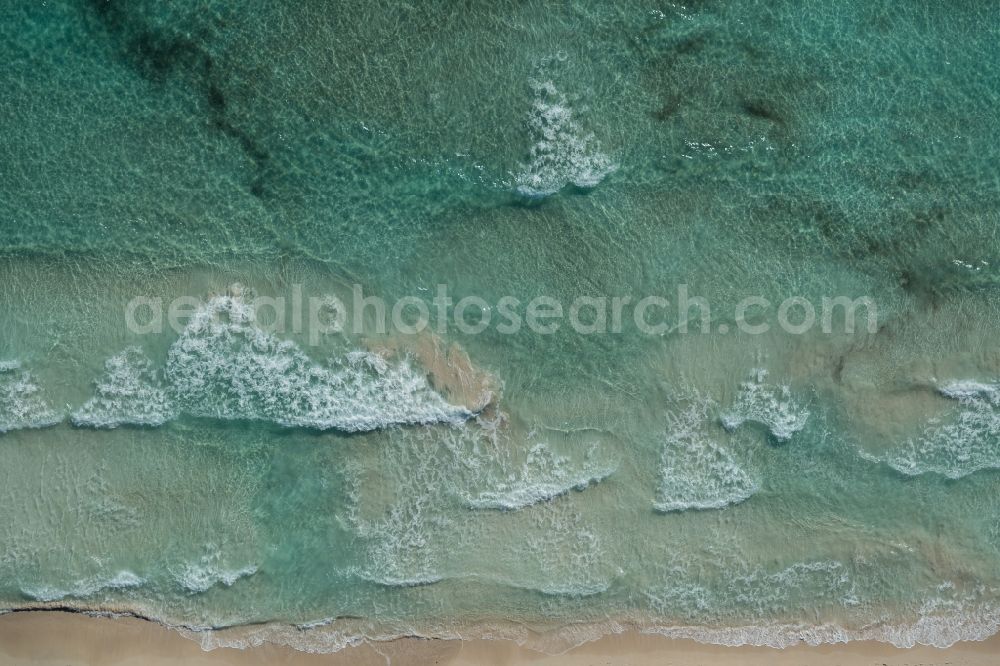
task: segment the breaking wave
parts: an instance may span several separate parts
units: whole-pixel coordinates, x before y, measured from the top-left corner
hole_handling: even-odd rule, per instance
[[[95,576],[77,581],[68,588],[62,589],[47,586],[23,588],[22,593],[34,600],[46,602],[56,601],[67,598],[76,598],[81,599],[92,597],[100,592],[112,590],[120,590],[138,587],[144,584],[146,580],[127,570],[123,570],[108,578]]]
[[[105,374],[96,383],[96,395],[72,414],[71,419],[74,425],[101,428],[114,428],[124,424],[151,426],[159,426],[176,417],[176,408],[152,363],[139,348],[131,347],[105,362]]]
[[[51,407],[31,372],[22,370],[19,361],[0,361],[0,434],[19,429],[41,428],[54,425],[62,421],[62,416]]]
[[[369,431],[395,425],[434,424],[460,424],[473,415],[467,408],[450,404],[430,386],[426,375],[414,369],[406,359],[391,362],[379,354],[354,349],[322,366],[316,363],[294,342],[280,339],[255,325],[253,307],[238,296],[214,296],[193,314],[187,326],[170,348],[162,376],[140,350],[131,348],[108,360],[104,376],[96,382],[96,394],[72,415],[77,426],[113,428],[123,424],[158,426],[181,414],[227,420],[269,421],[283,426],[352,432]],[[26,400],[32,387],[21,382],[21,392]]]
[[[558,192],[569,184],[586,189],[594,188],[608,175],[618,168],[613,161],[601,151],[599,143],[593,134],[585,132],[576,121],[567,96],[557,90],[552,81],[532,81],[535,98],[529,120],[535,142],[530,150],[530,159],[516,179],[516,190],[519,195],[529,198],[543,198]]]
[[[266,420],[285,426],[340,430],[351,432],[372,430],[402,424],[460,423],[472,415],[468,410],[448,404],[429,384],[425,376],[413,370],[408,362],[390,363],[376,353],[353,351],[323,367],[315,363],[293,342],[279,339],[254,325],[253,308],[235,296],[217,296],[193,315],[187,327],[170,349],[165,373],[172,391],[182,410],[192,415],[225,419]]]
[[[198,561],[185,563],[172,573],[176,582],[188,592],[192,594],[204,593],[216,585],[230,587],[239,580],[256,574],[258,570],[257,565],[248,565],[236,568],[229,567],[225,565],[221,551],[217,548],[210,545],[207,552],[200,557]]]
[[[752,379],[741,384],[740,391],[734,403],[722,416],[722,423],[729,430],[735,429],[748,422],[758,423],[767,428],[777,440],[785,441],[804,428],[810,413],[792,397],[789,386],[777,386],[766,383],[768,372],[763,369],[756,369]]]
[[[928,473],[937,473],[952,479],[960,478],[983,469],[1000,468],[1000,385],[958,380],[939,387],[938,392],[943,396],[955,401],[957,405],[947,417],[931,419],[922,433],[881,459],[899,472],[912,476]]]
[[[611,582],[599,536],[569,502],[555,499],[572,488],[589,486],[594,478],[604,478],[617,468],[602,461],[597,450],[592,447],[582,462],[555,452],[550,441],[537,441],[524,453],[517,450],[524,445],[494,423],[478,419],[458,428],[390,431],[390,441],[377,450],[378,459],[362,465],[348,462],[346,477],[349,500],[342,522],[358,536],[365,549],[364,563],[354,572],[359,578],[389,587],[410,587],[448,580],[477,579],[554,596],[582,597],[602,592]],[[494,543],[483,530],[487,524],[474,509],[504,509],[512,513],[502,519],[518,521],[517,538],[508,543]],[[379,484],[365,478],[365,469],[380,469]],[[488,551],[494,563],[485,569],[473,564],[484,560]]]
[[[541,442],[532,446],[521,468],[504,479],[491,482],[492,489],[463,494],[469,508],[484,509],[515,510],[555,498],[573,490],[582,490],[607,478],[616,471],[616,466],[594,460],[594,450],[588,452],[587,460],[581,465],[575,465],[571,459],[553,452],[547,444]]]

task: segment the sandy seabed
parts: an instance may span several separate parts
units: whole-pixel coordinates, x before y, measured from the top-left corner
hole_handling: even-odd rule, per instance
[[[96,617],[76,612],[14,612],[0,617],[0,663],[4,666],[159,666],[178,664],[201,666],[249,666],[266,665],[309,666],[361,666],[378,665],[411,666],[433,664],[444,666],[520,665],[545,666],[670,666],[729,665],[752,666],[829,666],[835,665],[878,666],[991,666],[1000,664],[1000,635],[982,642],[962,642],[945,649],[931,647],[897,648],[887,644],[867,641],[812,647],[803,645],[780,649],[747,646],[729,647],[702,644],[695,641],[632,633],[604,637],[557,655],[546,655],[504,640],[429,640],[409,638],[348,648],[333,654],[309,654],[286,647],[269,645],[242,650],[223,648],[205,652],[199,644],[159,624],[132,617]]]

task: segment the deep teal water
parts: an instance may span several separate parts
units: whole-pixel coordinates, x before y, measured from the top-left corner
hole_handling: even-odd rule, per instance
[[[624,623],[713,641],[783,643],[869,637],[905,644],[984,637],[1000,627],[1000,121],[1000,11],[993,3],[797,2],[324,4],[49,0],[8,4],[0,17],[0,608],[49,604],[122,609],[196,629],[238,625],[302,647],[333,650],[354,636],[540,631],[539,645],[558,646]],[[711,333],[679,333],[680,313],[662,310],[669,332],[649,336],[631,325],[606,333],[464,332],[453,323],[437,338],[365,330],[311,338],[311,329],[269,332],[245,310],[253,297],[350,296],[353,284],[384,299],[429,298],[444,284],[453,298],[536,298],[674,296],[679,284],[712,304]],[[783,298],[868,297],[878,306],[875,331],[787,333],[739,334],[734,306],[750,295],[772,302],[755,315],[773,322]],[[200,313],[181,330],[139,334],[127,325],[127,305],[137,297],[170,300],[197,298]]]

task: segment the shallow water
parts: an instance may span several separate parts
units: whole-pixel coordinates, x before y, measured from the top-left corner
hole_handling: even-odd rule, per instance
[[[132,610],[176,625],[200,628],[269,623],[272,638],[312,649],[335,649],[354,636],[465,635],[527,626],[571,642],[621,623],[719,642],[816,642],[860,638],[941,644],[988,635],[1000,624],[1000,182],[997,178],[1000,13],[986,1],[909,8],[895,3],[521,3],[386,7],[251,4],[237,9],[205,0],[171,3],[55,2],[2,9],[0,190],[0,608],[43,603]],[[870,298],[873,321],[848,335],[842,315],[797,334],[779,326],[779,303],[794,296],[810,302],[821,320],[823,297]],[[405,296],[426,302],[431,327],[419,335],[379,327],[377,307],[353,311],[355,289],[392,305]],[[556,332],[504,331],[501,298],[517,299],[517,316],[539,295],[564,306]],[[607,298],[607,330],[575,331],[565,316],[579,297]],[[478,297],[461,320],[443,321],[431,301],[443,284],[452,300]],[[771,323],[768,333],[747,333],[736,306],[749,296],[767,299],[746,321]],[[705,332],[697,308],[677,310],[680,287],[711,305]],[[651,332],[634,323],[634,307],[646,295],[671,300],[648,310]],[[346,331],[330,330],[333,297],[348,305]],[[629,298],[617,328],[611,315],[615,298]],[[171,328],[169,306],[180,297],[183,314]]]

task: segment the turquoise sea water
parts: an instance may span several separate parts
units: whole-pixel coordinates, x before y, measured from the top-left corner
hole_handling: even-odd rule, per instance
[[[983,638],[1000,627],[1000,268],[1000,11],[994,3],[805,2],[354,4],[49,0],[7,4],[0,14],[0,609],[51,605],[132,612],[201,632],[205,645],[273,640],[330,651],[361,637],[506,635],[552,650],[624,626],[724,643],[824,642],[868,637],[903,645]],[[621,329],[579,333],[564,320],[553,334],[497,329],[501,298],[526,303],[542,295],[569,307],[576,298],[631,298]],[[842,297],[874,302],[874,327],[791,333],[776,324],[782,300]],[[427,302],[432,327],[418,336],[380,327],[372,307],[340,334],[327,331],[330,298],[350,303],[355,288],[391,304],[410,296]],[[486,314],[467,307],[462,323],[443,321],[430,303],[442,284],[453,299],[480,297],[494,320],[482,333],[467,332]],[[686,316],[675,308],[679,285],[711,305],[710,330],[681,332]],[[772,327],[757,336],[742,330],[735,306],[752,295],[768,299],[752,316]],[[648,311],[663,329],[645,333],[631,321],[634,303],[653,294],[671,300]],[[191,299],[176,331],[167,324],[170,302]],[[286,299],[278,309],[251,307],[262,298]],[[142,331],[158,311],[164,326]]]

